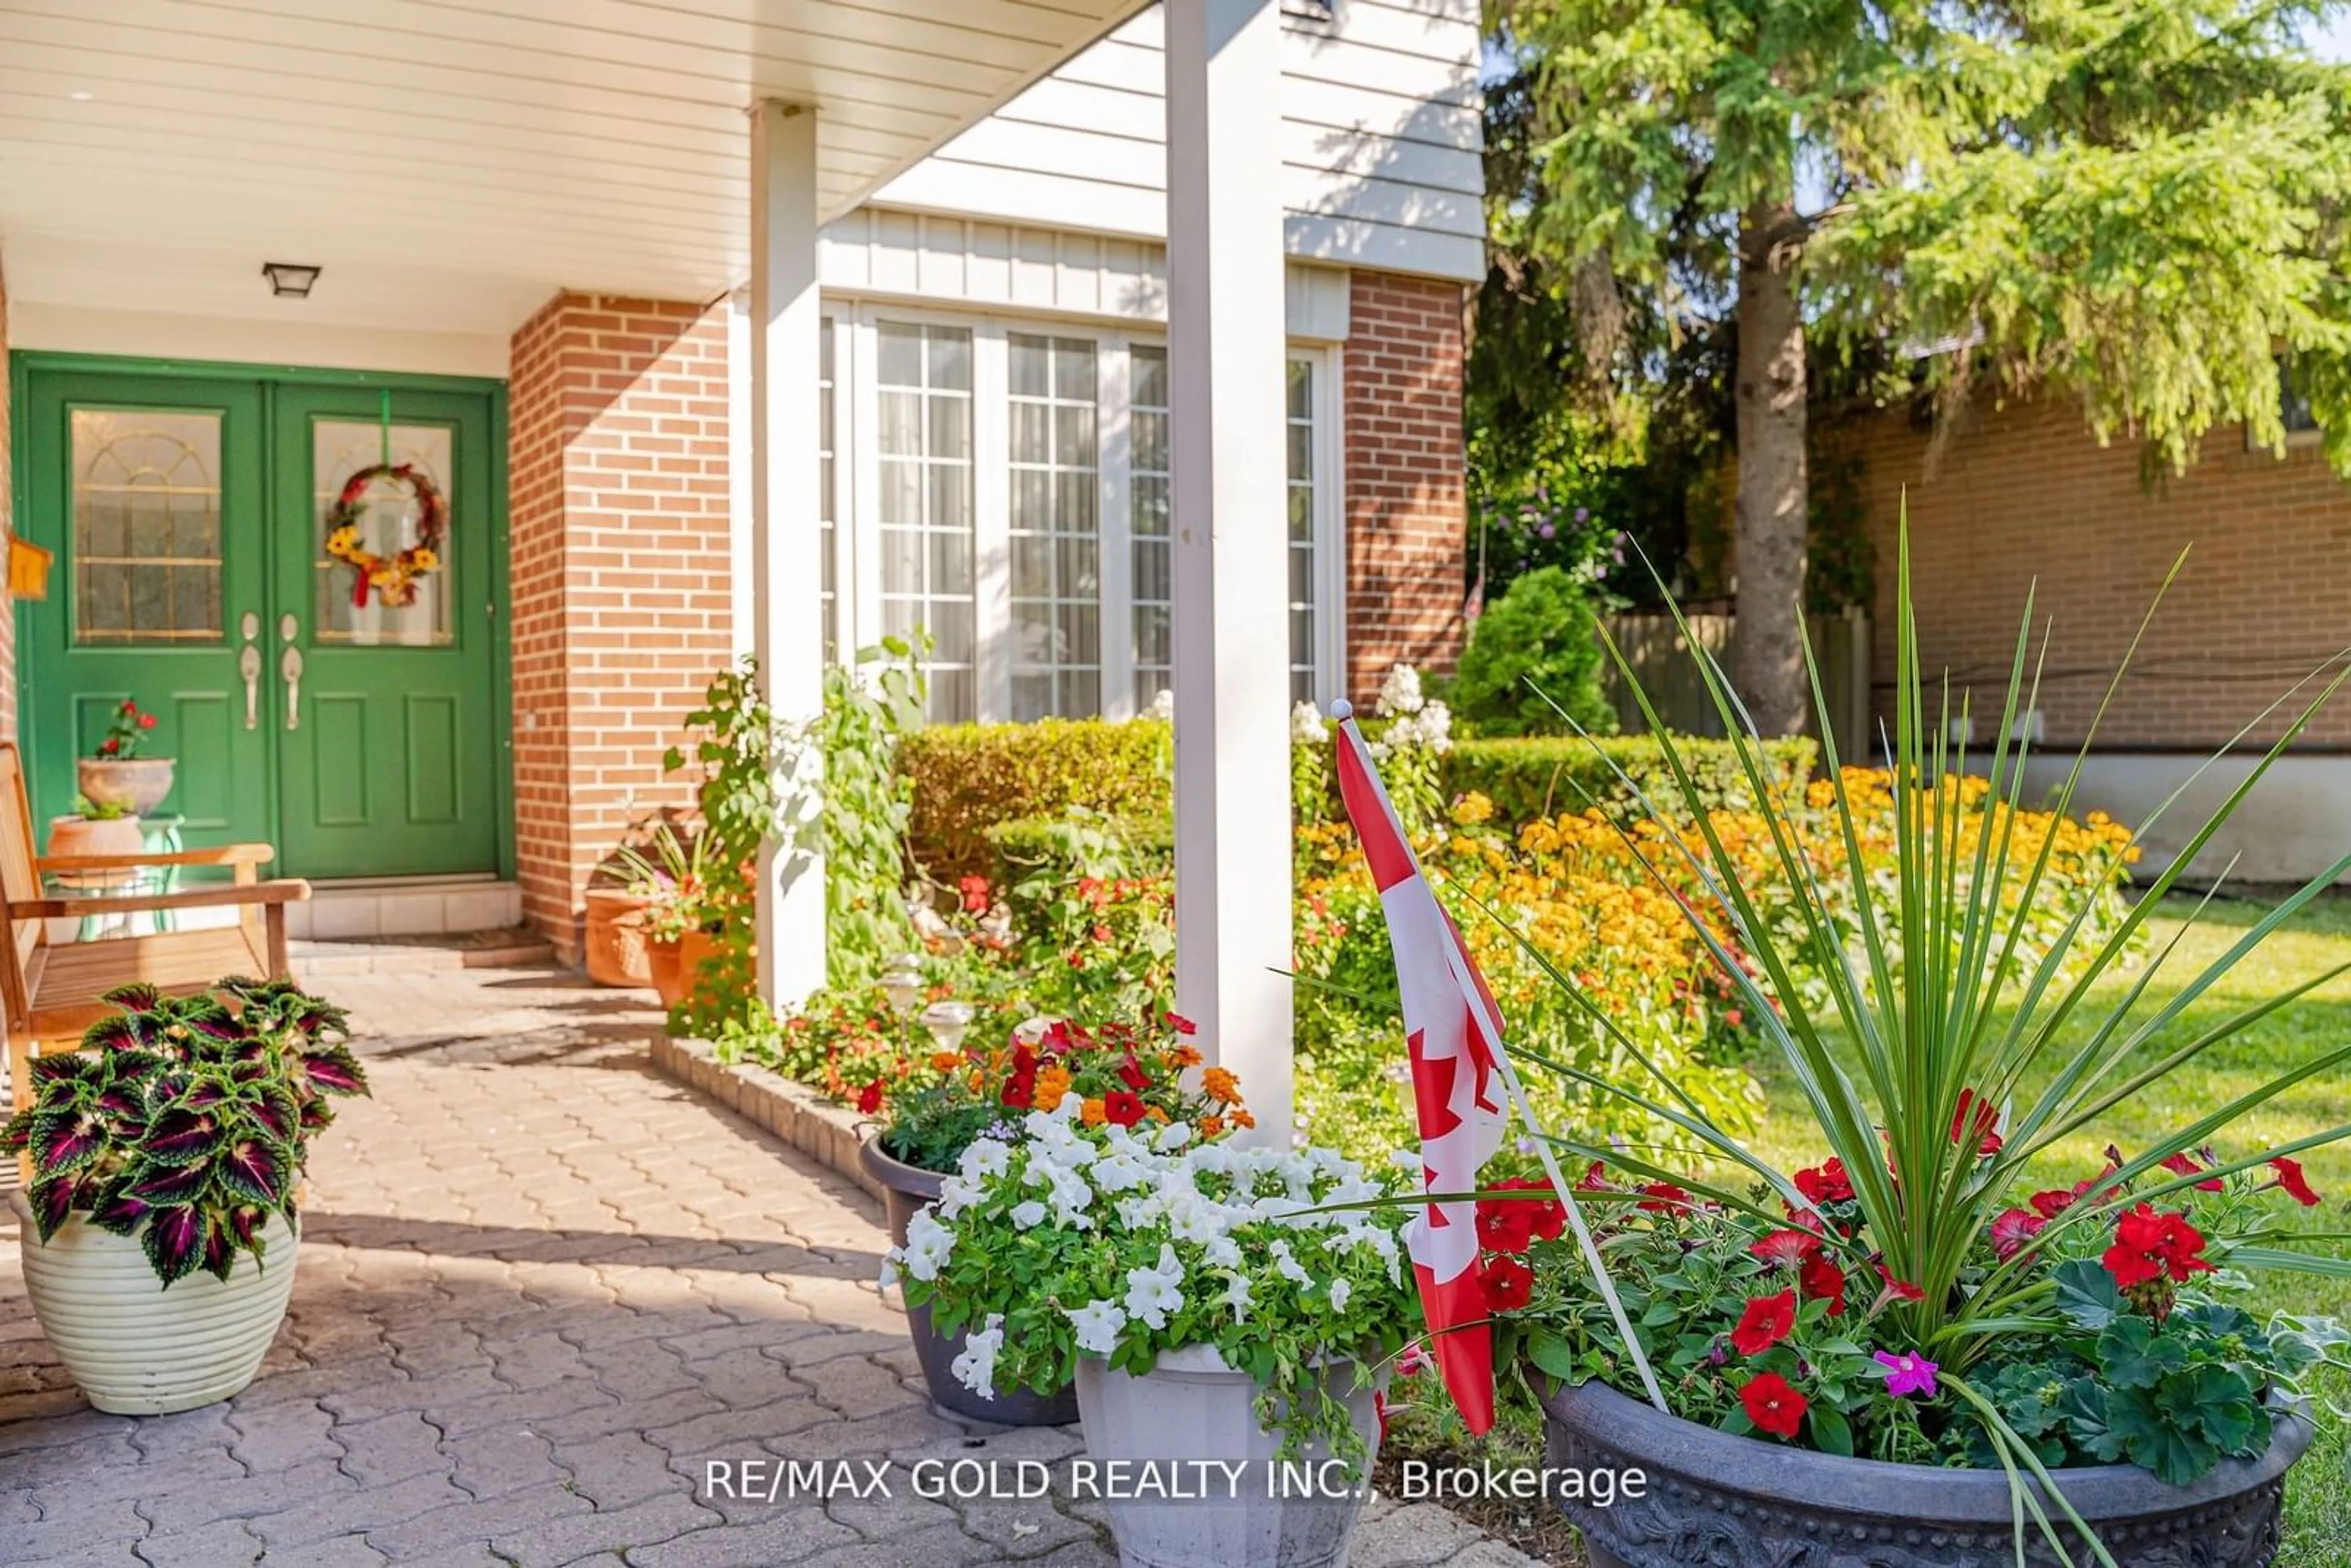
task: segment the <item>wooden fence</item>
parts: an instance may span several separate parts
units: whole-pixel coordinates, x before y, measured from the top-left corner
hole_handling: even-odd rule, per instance
[[[1608,617],[1607,626],[1652,705],[1674,732],[1720,737],[1725,730],[1682,633],[1670,615],[1629,614]],[[1846,762],[1866,761],[1876,754],[1876,736],[1871,718],[1871,630],[1866,612],[1850,608],[1840,615],[1810,618],[1811,633],[1838,751]],[[1731,615],[1687,616],[1691,635],[1729,672],[1736,618]],[[1640,733],[1648,727],[1614,661],[1604,664],[1604,685],[1624,733]],[[1810,732],[1819,735],[1821,716],[1815,713]]]

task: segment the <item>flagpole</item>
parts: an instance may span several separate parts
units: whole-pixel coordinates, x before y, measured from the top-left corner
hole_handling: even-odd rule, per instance
[[[1541,1164],[1564,1207],[1589,1272],[1602,1294],[1649,1401],[1661,1414],[1671,1414],[1649,1362],[1621,1301],[1582,1210],[1557,1162],[1547,1129],[1536,1115],[1499,1036],[1499,1017],[1479,983],[1459,969],[1469,962],[1455,925],[1438,903],[1438,914],[1447,929],[1447,966],[1464,992],[1474,1026],[1482,1036],[1514,1106],[1534,1139]],[[1331,715],[1344,733],[1339,742],[1364,748],[1364,763],[1372,786],[1400,840],[1402,850],[1433,901],[1435,885],[1427,882],[1416,852],[1402,833],[1353,716],[1353,705],[1343,699],[1331,705]]]

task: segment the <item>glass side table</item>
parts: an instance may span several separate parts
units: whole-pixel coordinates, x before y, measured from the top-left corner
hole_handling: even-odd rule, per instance
[[[53,872],[45,880],[51,893],[86,899],[129,898],[164,894],[178,891],[179,866],[165,864],[116,871]],[[139,934],[134,925],[144,915],[150,932],[160,933],[174,929],[172,912],[160,910],[88,914],[81,917],[75,940],[86,942]],[[143,850],[155,854],[178,853],[183,848],[181,831],[184,819],[178,815],[142,818]]]

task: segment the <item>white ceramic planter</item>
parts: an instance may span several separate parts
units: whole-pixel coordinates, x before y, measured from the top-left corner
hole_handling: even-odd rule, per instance
[[[1259,1389],[1250,1375],[1229,1369],[1214,1346],[1201,1345],[1163,1354],[1151,1374],[1139,1377],[1112,1369],[1099,1357],[1080,1358],[1075,1385],[1088,1455],[1096,1461],[1157,1461],[1160,1475],[1183,1476],[1195,1460],[1220,1460],[1246,1467],[1228,1496],[1221,1475],[1207,1489],[1211,1495],[1181,1500],[1106,1499],[1103,1504],[1124,1568],[1343,1568],[1370,1485],[1367,1468],[1358,1472],[1353,1491],[1332,1486],[1300,1487],[1290,1496],[1268,1484],[1272,1474],[1320,1473],[1333,1456],[1325,1445],[1310,1443],[1286,1472],[1278,1458],[1282,1434],[1260,1428],[1255,1407]],[[1343,1400],[1368,1453],[1377,1451],[1378,1427],[1374,1387],[1354,1388],[1355,1367],[1343,1361],[1327,1369],[1328,1387]]]
[[[77,1213],[44,1245],[24,1195],[12,1191],[6,1196],[21,1227],[21,1251],[27,1294],[44,1333],[92,1406],[110,1414],[153,1415],[191,1409],[231,1397],[251,1384],[286,1312],[298,1254],[296,1238],[282,1218],[273,1215],[265,1228],[266,1262],[241,1253],[227,1282],[199,1270],[163,1289],[138,1240],[99,1229]]]

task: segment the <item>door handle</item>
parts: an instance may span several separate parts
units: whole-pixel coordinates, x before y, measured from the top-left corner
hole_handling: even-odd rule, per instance
[[[289,645],[282,653],[278,670],[287,688],[287,704],[286,728],[289,731],[298,729],[299,723],[299,686],[304,663],[299,649]]]
[[[245,685],[246,711],[245,727],[249,731],[258,727],[258,689],[263,663],[258,648],[248,643],[239,653],[239,671]]]

